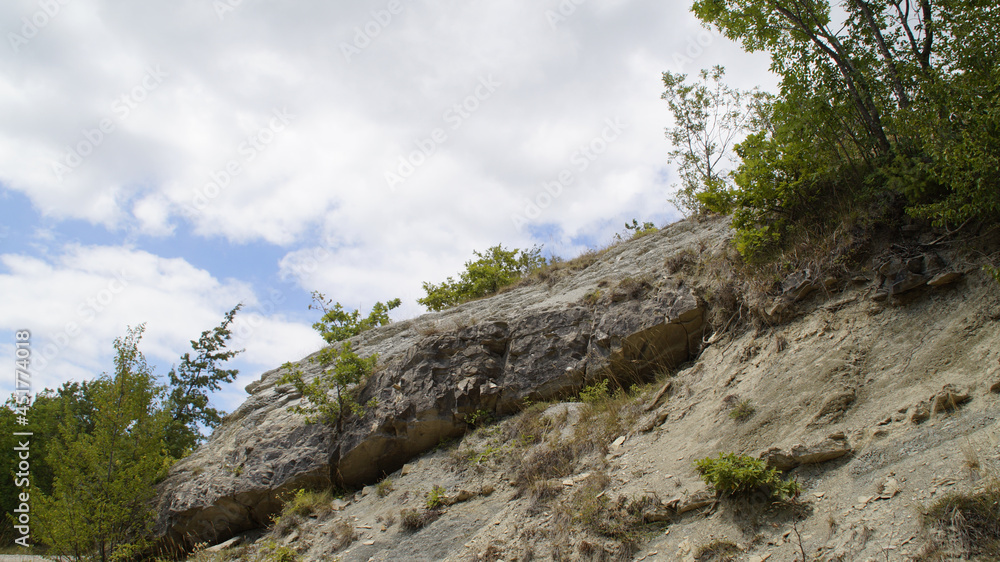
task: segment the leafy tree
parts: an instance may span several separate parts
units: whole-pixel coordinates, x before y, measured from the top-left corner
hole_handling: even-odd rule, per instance
[[[334,426],[339,431],[343,429],[343,424],[347,411],[359,416],[364,415],[365,408],[373,408],[376,404],[374,399],[363,406],[356,400],[356,388],[370,377],[377,362],[377,354],[363,359],[355,353],[350,342],[343,342],[339,348],[333,346],[323,349],[317,358],[323,373],[306,382],[302,371],[291,363],[287,363],[282,367],[288,372],[279,380],[279,384],[292,384],[299,393],[308,401],[306,405],[292,406],[289,410],[306,416],[307,423],[322,423]]]
[[[398,298],[391,300],[386,303],[376,302],[372,309],[367,317],[362,318],[359,309],[347,312],[339,302],[334,303],[318,291],[313,291],[312,296],[314,302],[309,305],[309,309],[317,309],[323,312],[321,320],[313,324],[313,328],[322,336],[327,343],[332,343],[345,340],[371,328],[390,324],[388,312],[400,306],[402,301]]]
[[[530,250],[506,250],[499,244],[481,253],[477,251],[472,252],[478,259],[466,262],[465,271],[461,273],[458,281],[450,277],[438,285],[424,281],[423,288],[428,296],[417,300],[419,304],[426,306],[431,311],[439,311],[475,299],[494,294],[502,288],[515,282],[545,264],[545,259],[541,255],[541,247],[535,246]]]
[[[826,0],[695,0],[692,10],[704,23],[714,26],[750,51],[768,51],[773,69],[781,78],[779,95],[759,113],[763,117],[752,124],[750,135],[735,149],[742,161],[735,175],[734,222],[742,252],[748,256],[781,240],[786,231],[806,220],[822,224],[838,209],[884,207],[900,200],[910,214],[943,224],[1000,218],[1000,89],[1000,49],[991,32],[1000,24],[1000,9],[986,0],[844,0],[835,11]]]
[[[138,347],[145,326],[141,325],[115,341],[115,369],[113,374],[106,373],[90,384],[93,430],[85,433],[71,417],[65,417],[47,452],[54,474],[51,494],[45,494],[35,487],[31,495],[39,500],[36,508],[37,532],[54,553],[77,560],[131,560],[146,547],[153,521],[152,500],[155,494],[154,483],[165,471],[168,465],[164,447],[165,430],[171,413],[159,406],[164,390],[156,385],[155,378]]]
[[[222,412],[209,406],[209,392],[220,390],[221,384],[233,382],[238,374],[238,369],[223,369],[220,365],[244,351],[225,348],[232,336],[230,326],[243,304],[238,304],[227,313],[219,326],[203,332],[198,340],[190,341],[195,357],[186,352],[182,357],[180,365],[170,371],[168,375],[170,384],[169,405],[171,420],[167,430],[167,449],[172,458],[180,458],[190,453],[204,438],[199,428],[199,423],[212,430],[221,423]]]
[[[717,66],[710,70],[702,70],[699,75],[700,81],[694,84],[686,84],[687,75],[663,72],[663,81],[666,89],[661,98],[667,101],[674,118],[674,126],[667,130],[667,136],[673,148],[669,154],[669,160],[678,165],[682,182],[672,202],[686,215],[703,213],[707,210],[728,214],[732,204],[730,169],[727,165],[734,160],[733,146],[745,131],[752,115],[753,103],[765,98],[760,92],[740,92],[725,85],[722,81],[725,71],[723,67]]]
[[[74,427],[76,432],[92,432],[94,407],[92,396],[92,386],[88,383],[67,382],[57,391],[46,389],[36,394],[27,408],[28,425],[19,424],[15,410],[23,411],[24,404],[18,404],[13,395],[0,409],[0,445],[9,450],[18,445],[12,432],[31,432],[38,436],[50,436],[59,435],[60,427],[64,423]],[[54,467],[43,442],[33,441],[31,451],[30,484],[44,494],[52,494]],[[9,476],[0,480],[0,512],[10,514],[19,504],[18,495],[25,490],[15,485],[18,457],[11,455],[0,457],[0,474]],[[0,522],[0,546],[12,545],[15,537],[10,517],[1,517]]]
[[[306,405],[294,406],[289,410],[305,415],[307,423],[323,423],[332,425],[341,431],[347,411],[362,416],[366,408],[375,407],[375,399],[364,405],[356,401],[356,388],[370,377],[377,363],[377,354],[363,359],[355,353],[350,342],[342,341],[372,328],[389,324],[388,312],[401,304],[400,299],[393,299],[387,303],[377,302],[366,318],[362,318],[360,311],[347,312],[339,302],[334,303],[319,292],[313,292],[314,303],[309,308],[323,310],[323,318],[312,326],[328,344],[343,342],[339,347],[331,345],[320,352],[317,359],[323,372],[307,383],[303,371],[290,362],[282,367],[287,371],[278,384],[292,384],[307,401]]]

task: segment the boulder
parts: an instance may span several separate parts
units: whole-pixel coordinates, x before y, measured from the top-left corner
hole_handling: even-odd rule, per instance
[[[841,432],[830,436],[823,441],[810,446],[799,444],[793,445],[789,451],[774,447],[762,452],[759,458],[766,461],[768,466],[784,471],[791,470],[801,465],[822,463],[839,458],[853,451],[846,438]]]

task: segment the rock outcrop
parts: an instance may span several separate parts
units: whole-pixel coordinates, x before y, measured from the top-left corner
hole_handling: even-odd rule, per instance
[[[517,288],[504,294],[367,332],[352,341],[360,355],[379,354],[379,369],[360,391],[361,403],[374,398],[378,404],[363,417],[351,420],[340,434],[323,425],[310,425],[287,409],[303,399],[290,385],[277,385],[281,370],[270,371],[246,388],[252,396],[229,417],[202,448],[176,464],[160,487],[157,531],[165,543],[184,550],[201,541],[216,542],[268,523],[286,492],[306,485],[354,485],[369,483],[402,467],[410,459],[468,430],[467,416],[483,410],[498,416],[515,412],[528,400],[537,401],[575,394],[586,383],[609,377],[623,385],[651,379],[658,370],[669,369],[691,358],[699,349],[706,331],[703,305],[692,290],[666,275],[665,262],[682,248],[725,245],[729,225],[720,220],[705,223],[683,222],[659,233],[612,249],[586,268],[560,280]],[[312,355],[298,363],[307,377],[315,377],[320,370]],[[603,289],[608,298],[592,298]]]
[[[766,462],[768,466],[784,471],[788,471],[805,464],[817,464],[833,460],[844,456],[852,451],[846,437],[841,431],[829,436],[823,441],[810,446],[806,446],[802,444],[795,444],[789,450],[773,447],[761,453],[760,458]]]

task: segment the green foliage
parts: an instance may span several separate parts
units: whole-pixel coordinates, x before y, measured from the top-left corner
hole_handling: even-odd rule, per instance
[[[749,399],[743,399],[735,404],[728,414],[731,419],[742,422],[750,418],[755,413],[755,409]]]
[[[614,236],[616,243],[640,238],[656,232],[659,230],[653,222],[644,222],[640,225],[636,219],[632,219],[631,223],[625,223],[625,228],[624,233],[616,233]]]
[[[988,264],[983,266],[983,270],[988,274],[1000,285],[1000,268]]]
[[[323,423],[333,425],[341,431],[347,411],[362,417],[366,409],[376,407],[375,397],[365,404],[358,403],[356,396],[357,390],[372,374],[377,363],[377,353],[363,359],[354,352],[351,342],[342,341],[372,328],[390,324],[388,312],[402,304],[398,298],[385,303],[377,302],[366,318],[362,318],[360,311],[346,312],[339,302],[333,303],[321,293],[313,292],[313,304],[308,308],[321,310],[324,314],[313,327],[328,344],[344,342],[338,347],[332,345],[319,352],[317,360],[323,372],[306,383],[302,370],[290,362],[282,366],[286,371],[278,384],[292,384],[308,403],[304,405],[290,407],[291,411],[305,415],[307,423]]]
[[[725,71],[723,67],[717,66],[710,70],[702,70],[699,74],[700,81],[694,84],[686,84],[687,75],[663,72],[664,93],[661,98],[667,101],[674,118],[674,126],[665,132],[673,148],[669,154],[669,161],[677,164],[682,182],[672,201],[684,215],[699,214],[708,211],[729,214],[733,203],[730,163],[733,159],[732,147],[746,129],[751,113],[751,102],[763,95],[756,92],[740,92],[725,85],[722,81]]]
[[[54,476],[50,495],[34,487],[31,496],[38,499],[36,510],[38,536],[54,553],[76,559],[125,560],[134,558],[146,548],[154,519],[152,501],[155,496],[154,484],[167,468],[164,438],[170,412],[158,406],[163,393],[138,347],[145,326],[141,325],[115,341],[115,372],[101,376],[90,385],[93,408],[92,416],[93,430],[87,433],[82,432],[78,421],[68,416],[60,425],[58,433],[52,436],[47,454]]]
[[[801,489],[795,480],[784,481],[776,469],[768,468],[765,461],[745,455],[739,455],[732,453],[720,453],[717,459],[709,457],[695,462],[696,468],[706,483],[714,488],[717,492],[726,496],[749,496],[758,492],[764,492],[770,497],[778,499],[797,496]]]
[[[261,562],[298,562],[303,558],[292,548],[285,545],[280,545],[272,539],[263,542],[259,550],[255,559]]]
[[[585,403],[592,404],[605,401],[609,398],[608,379],[604,379],[591,385],[586,386],[579,392],[579,399]]]
[[[354,353],[351,342],[343,342],[339,348],[331,346],[321,351],[318,360],[324,372],[306,383],[302,370],[290,362],[282,366],[287,372],[279,379],[279,384],[292,384],[299,393],[307,400],[307,404],[290,407],[291,411],[306,416],[307,423],[321,423],[333,425],[339,430],[343,430],[343,421],[347,411],[359,416],[364,415],[365,409],[377,406],[374,397],[367,404],[360,404],[356,397],[356,389],[370,377],[377,363],[378,355],[363,358]]]
[[[446,499],[446,489],[436,484],[427,495],[426,505],[427,509],[435,509],[443,506]]]
[[[477,259],[467,262],[458,282],[451,277],[439,284],[424,282],[422,287],[428,295],[416,301],[431,311],[439,311],[475,299],[494,294],[504,287],[517,281],[545,264],[545,260],[541,255],[541,248],[536,246],[529,250],[506,250],[499,244],[481,253],[477,251],[473,252]]]
[[[705,166],[696,169],[701,188],[686,191],[689,209],[699,205],[722,210],[731,205],[738,249],[746,257],[764,256],[783,243],[788,232],[804,226],[830,227],[838,214],[861,208],[876,217],[888,208],[905,207],[910,214],[947,226],[971,220],[991,221],[1000,217],[1000,61],[1000,49],[992,32],[1000,23],[1000,13],[993,4],[976,0],[903,0],[896,2],[854,0],[833,6],[826,1],[781,0],[695,0],[692,10],[704,23],[715,27],[750,51],[769,52],[773,70],[781,79],[779,94],[771,100],[761,96],[752,105],[746,123],[749,135],[734,148],[740,160],[732,178],[735,188],[714,188]],[[710,107],[704,92],[725,91],[721,84],[709,89],[707,80],[722,77],[718,69],[713,73],[704,70],[701,98],[676,75],[665,74],[666,95],[681,100],[686,87],[689,106]],[[706,117],[693,109],[687,113],[695,124]],[[687,153],[713,155],[711,144],[702,143],[709,148]]]
[[[362,318],[359,309],[347,312],[339,302],[334,303],[318,291],[313,291],[312,296],[314,302],[309,305],[310,309],[322,310],[323,314],[321,320],[313,324],[313,328],[319,333],[328,344],[346,340],[374,327],[384,326],[390,323],[388,312],[400,306],[402,301],[398,298],[391,300],[386,303],[376,302],[367,317]]]
[[[168,375],[170,383],[169,406],[172,418],[167,430],[167,451],[174,458],[180,458],[190,453],[204,438],[199,429],[199,423],[212,430],[221,423],[222,412],[209,406],[209,392],[221,390],[221,384],[233,382],[238,374],[238,369],[222,369],[220,365],[238,355],[243,350],[229,350],[225,348],[232,335],[230,326],[243,304],[238,304],[226,314],[221,324],[211,330],[203,331],[199,340],[190,342],[196,357],[187,352],[182,356],[180,365],[170,371]]]
[[[464,416],[464,421],[469,425],[473,427],[478,427],[490,424],[496,420],[492,412],[483,409],[479,409],[472,413]]]
[[[323,490],[319,491],[304,489],[299,489],[290,500],[283,506],[283,514],[291,514],[306,517],[313,515],[322,515],[333,510],[331,504],[333,498],[330,490]]]

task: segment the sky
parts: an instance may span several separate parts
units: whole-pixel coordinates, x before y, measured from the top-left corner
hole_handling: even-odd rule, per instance
[[[394,321],[419,316],[423,284],[458,274],[475,249],[543,247],[544,255],[571,258],[588,248],[604,246],[633,218],[662,225],[681,217],[668,201],[677,179],[663,130],[671,124],[661,78],[663,71],[693,73],[720,63],[728,67],[727,83],[742,90],[774,83],[765,56],[747,54],[719,34],[702,28],[685,1],[623,0],[380,0],[353,2],[238,0],[150,0],[128,3],[100,0],[4,0],[0,10],[0,205],[0,355],[13,362],[30,351],[29,375],[32,392],[93,378],[113,368],[113,340],[145,322],[141,349],[162,378],[190,347],[190,341],[220,323],[226,311],[241,303],[231,347],[245,350],[232,364],[241,376],[212,400],[229,412],[247,398],[243,387],[263,372],[320,349],[322,341],[310,327],[319,315],[308,307],[313,290],[362,312],[378,301],[401,297]],[[7,396],[14,390],[14,376],[7,376],[0,389]]]

